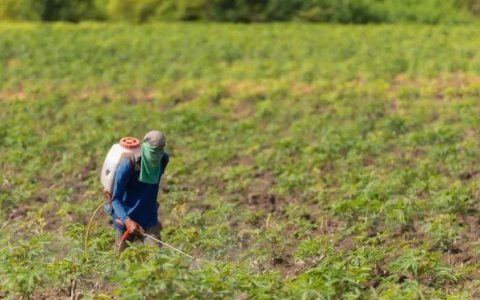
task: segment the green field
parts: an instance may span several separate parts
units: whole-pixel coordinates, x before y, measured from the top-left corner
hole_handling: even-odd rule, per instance
[[[76,294],[89,298],[268,299],[272,298],[311,299],[462,299],[480,297],[480,219],[479,210],[480,190],[480,27],[474,26],[379,25],[357,26],[289,24],[254,25],[216,24],[154,24],[137,26],[87,23],[78,25],[0,24],[0,297],[69,298],[73,284]],[[203,260],[195,262],[163,247],[160,253],[136,244],[115,258],[113,248],[113,232],[104,213],[98,216],[90,237],[88,254],[83,251],[83,238],[90,215],[102,201],[99,173],[107,149],[122,136],[141,136],[151,128],[166,132],[171,162],[163,179],[160,197],[163,240]]]

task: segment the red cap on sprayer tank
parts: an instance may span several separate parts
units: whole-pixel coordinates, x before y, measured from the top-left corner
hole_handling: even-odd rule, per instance
[[[125,137],[120,139],[120,145],[125,148],[132,149],[136,148],[140,146],[140,143],[138,139],[134,137]]]

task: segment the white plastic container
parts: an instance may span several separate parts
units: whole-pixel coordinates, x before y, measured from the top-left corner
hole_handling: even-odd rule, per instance
[[[109,151],[104,161],[100,177],[101,183],[105,190],[111,194],[113,193],[113,188],[114,184],[115,176],[118,166],[124,158],[133,158],[134,155],[140,153],[140,144],[138,139],[130,137],[126,137],[121,139],[119,143],[113,145]]]

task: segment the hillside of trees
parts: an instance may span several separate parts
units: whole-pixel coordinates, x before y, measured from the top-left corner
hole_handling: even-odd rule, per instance
[[[466,23],[473,22],[480,13],[480,0],[0,0],[0,20],[29,21],[58,21],[77,22],[90,20],[101,21],[125,21],[139,23],[154,21],[201,21],[224,22],[273,22],[292,21],[365,24],[363,23],[387,23],[410,22],[434,24],[443,23]]]

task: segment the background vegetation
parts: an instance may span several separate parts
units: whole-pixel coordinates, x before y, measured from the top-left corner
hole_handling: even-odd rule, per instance
[[[187,0],[1,0],[0,5],[0,19],[15,20],[54,21],[109,20],[137,22],[144,22],[157,20],[170,21],[192,21],[196,20],[230,22],[254,22],[287,21],[326,22],[343,23],[379,23],[410,22],[433,23],[461,23],[472,22],[475,16],[480,13],[480,0],[319,0]]]
[[[71,294],[104,299],[117,295],[123,298],[215,298],[370,299],[479,298],[479,185],[480,131],[478,98],[480,94],[480,28],[473,26],[380,25],[356,26],[289,24],[260,25],[216,24],[153,24],[138,26],[83,23],[79,25],[53,24],[3,24],[0,28],[0,291],[1,297],[61,298]],[[83,236],[88,218],[100,201],[99,169],[108,148],[123,135],[141,136],[152,127],[167,132],[171,159],[160,196],[164,240],[208,261],[195,263],[164,248],[160,252],[135,245],[116,258],[113,251],[113,232],[105,215],[99,215],[92,234],[88,253],[83,253]]]

